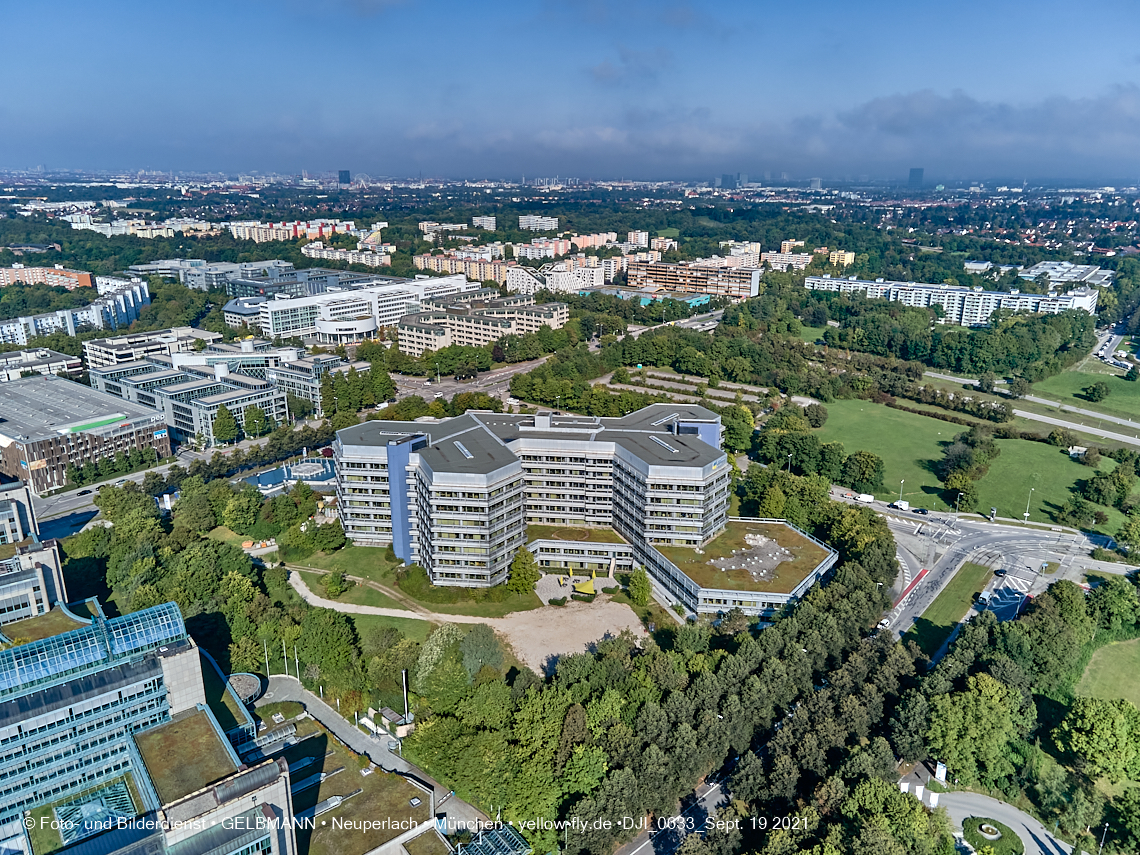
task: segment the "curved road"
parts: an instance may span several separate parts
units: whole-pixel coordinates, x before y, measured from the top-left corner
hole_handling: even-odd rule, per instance
[[[1025,855],[1070,855],[1073,849],[1072,845],[1059,840],[1047,831],[1041,823],[1011,805],[983,795],[969,792],[940,793],[938,805],[946,808],[955,828],[960,830],[963,820],[972,816],[994,819],[1011,828],[1018,834],[1025,846]]]

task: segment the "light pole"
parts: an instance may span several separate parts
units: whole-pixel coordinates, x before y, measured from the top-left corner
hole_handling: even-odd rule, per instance
[[[1030,506],[1032,495],[1035,489],[1031,487],[1027,500],[1027,504],[1026,511],[1024,514],[1025,522],[1029,522],[1028,521],[1030,510]]]
[[[900,485],[899,502],[901,503],[903,495],[903,486],[905,483],[905,479],[900,479]]]
[[[955,514],[957,515],[959,512],[959,505],[962,492],[963,491],[959,490],[956,495],[955,508]]]
[[[1103,852],[1104,845],[1108,827],[1109,827],[1109,823],[1106,821],[1104,825],[1104,829],[1102,833],[1102,838],[1100,842],[1100,846],[1098,850],[1098,855],[1101,855]]]
[[[438,362],[436,363],[437,369],[437,385],[439,385],[441,381],[440,380],[440,371],[439,364]]]
[[[788,463],[787,471],[789,475],[790,474],[790,470],[793,453],[790,453],[787,455]]]

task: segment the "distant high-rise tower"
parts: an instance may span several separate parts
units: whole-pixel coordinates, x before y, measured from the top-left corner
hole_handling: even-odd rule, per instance
[[[339,170],[338,175],[338,183],[342,186],[349,186],[351,183],[351,175],[349,170]]]
[[[923,186],[924,174],[924,168],[911,168],[909,172],[908,188],[913,189],[919,189]]]
[[[721,188],[726,189],[734,189],[736,185],[736,180],[734,174],[726,173],[721,175]]]
[[[820,178],[810,178],[810,189],[814,190],[818,190],[822,189],[822,182]]]

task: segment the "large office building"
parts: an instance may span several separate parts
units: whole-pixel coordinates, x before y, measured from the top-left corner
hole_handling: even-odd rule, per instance
[[[1048,313],[1055,314],[1076,308],[1095,314],[1099,292],[1094,287],[1082,286],[1063,294],[1036,294],[1022,293],[1015,289],[1009,292],[991,292],[975,287],[913,283],[881,280],[869,281],[852,278],[835,278],[825,275],[805,277],[805,287],[809,289],[859,295],[874,299],[884,299],[916,307],[941,306],[943,313],[940,323],[967,326],[982,326],[987,324],[991,315],[999,309],[1015,312]]]
[[[0,353],[0,383],[14,380],[32,373],[62,375],[74,378],[82,373],[84,362],[79,358],[45,348],[38,348],[33,350],[19,350]]]
[[[320,344],[353,344],[374,337],[380,327],[394,327],[404,315],[419,311],[423,302],[479,290],[479,284],[470,282],[462,275],[435,278],[425,277],[412,280],[397,278],[376,280],[362,287],[340,288],[315,295],[288,299],[280,298],[266,300],[259,308],[258,326],[263,334],[270,337],[311,339]]]
[[[543,325],[557,330],[563,327],[569,318],[568,307],[565,303],[536,304],[532,296],[514,295],[502,299],[497,290],[485,289],[448,298],[424,301],[427,310],[405,316],[400,320],[397,331],[399,347],[402,352],[418,357],[428,350],[435,351],[451,345],[480,346],[491,343],[507,335],[522,335],[538,331]]]
[[[27,284],[44,284],[63,287],[70,291],[80,287],[95,287],[94,276],[88,272],[68,269],[59,264],[49,267],[26,267],[21,264],[15,264],[9,268],[0,268],[0,287],[20,282]]]
[[[128,271],[139,276],[155,275],[170,278],[177,278],[180,283],[197,290],[223,290],[231,279],[243,277],[269,276],[271,270],[280,274],[293,270],[293,263],[281,260],[270,260],[255,262],[209,262],[199,259],[169,259],[129,266]]]
[[[214,424],[221,406],[225,406],[244,429],[246,408],[257,407],[276,425],[288,420],[287,394],[263,376],[268,365],[286,360],[288,355],[299,356],[299,349],[287,348],[288,354],[275,351],[275,356],[257,352],[249,341],[249,352],[195,353],[178,354],[171,358],[156,356],[111,366],[90,369],[90,382],[96,390],[136,409],[144,409],[169,427],[174,439],[180,441],[199,440],[211,445],[215,443]],[[231,370],[230,365],[248,363],[255,370]]]
[[[562,261],[543,266],[539,271],[521,265],[509,269],[505,285],[510,292],[517,294],[532,295],[542,290],[558,293],[577,293],[584,288],[594,288],[602,286],[605,281],[605,269],[601,264],[594,266],[575,266]]]
[[[175,354],[195,351],[203,342],[208,345],[221,340],[223,335],[191,327],[178,327],[169,329],[84,341],[83,348],[85,361],[89,368],[98,368],[126,363],[156,355],[171,356]]]
[[[122,280],[98,277],[96,288],[102,296],[86,306],[0,321],[0,343],[7,344],[27,345],[30,339],[60,331],[72,336],[81,330],[94,329],[118,329],[129,325],[139,318],[142,308],[151,303],[148,285],[142,280]]]
[[[363,361],[349,363],[334,354],[318,354],[310,356],[298,357],[265,369],[265,379],[283,392],[308,401],[313,405],[314,414],[318,419],[328,415],[323,410],[320,391],[321,382],[326,374],[346,374],[354,368],[358,374],[371,371],[371,363]]]
[[[58,544],[55,540],[40,542],[38,521],[35,516],[32,491],[23,482],[0,484],[0,626],[45,614],[58,602],[66,602],[67,596]]]
[[[697,548],[722,532],[727,522],[730,470],[720,445],[722,429],[719,416],[701,407],[658,403],[623,418],[600,418],[544,413],[529,416],[474,412],[433,423],[370,422],[338,432],[334,447],[337,469],[337,492],[346,533],[358,545],[392,545],[399,558],[426,567],[434,584],[473,587],[496,585],[505,579],[514,553],[527,541],[527,525],[610,526],[630,543],[642,562],[655,544]],[[662,566],[650,565],[658,583],[696,608],[698,604]]]
[[[188,634],[177,605],[170,603],[108,619],[95,600],[69,607],[59,601],[49,613],[6,624],[0,630],[9,646],[0,651],[0,850],[32,852],[25,828],[28,817],[43,817],[36,836],[76,855],[296,855],[288,764],[283,759],[257,759],[234,748],[247,748],[254,733],[254,722],[237,702],[244,720],[225,734],[207,701],[202,669],[210,666]]]
[[[644,288],[649,287],[671,291],[706,294],[741,299],[758,295],[760,281],[763,271],[757,268],[737,267],[710,267],[680,263],[630,261],[627,268],[628,285],[633,288]]]
[[[160,459],[169,456],[171,447],[165,418],[153,410],[55,375],[35,375],[0,384],[0,473],[25,481],[37,494],[66,484],[66,470],[69,463],[80,467],[90,461],[138,450],[154,449]]]
[[[391,281],[391,277],[379,277],[373,274],[362,274],[349,271],[320,268],[309,268],[298,270],[268,267],[252,273],[246,273],[228,279],[225,285],[226,294],[231,297],[293,297],[318,295],[330,290],[341,288],[351,288]]]

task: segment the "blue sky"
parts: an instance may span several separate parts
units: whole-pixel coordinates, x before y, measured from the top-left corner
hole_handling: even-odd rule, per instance
[[[345,168],[378,176],[500,177],[574,175],[590,178],[705,178],[728,171],[806,177],[904,177],[909,166],[924,166],[929,178],[1130,179],[1140,176],[1140,47],[1134,36],[1138,15],[1131,0],[1020,3],[990,2],[689,2],[634,0],[502,0],[486,3],[445,0],[271,0],[17,4],[0,4],[0,30],[28,37],[1,54],[0,167],[48,167],[317,171]]]

